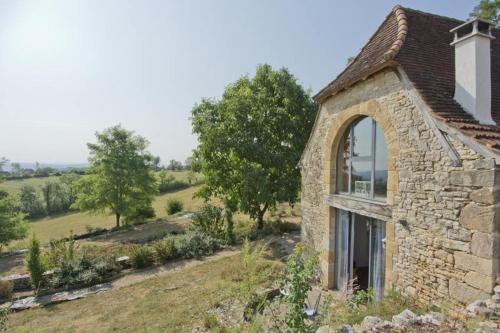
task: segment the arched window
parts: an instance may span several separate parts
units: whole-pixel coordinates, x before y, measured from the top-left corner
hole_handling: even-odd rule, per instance
[[[349,126],[342,138],[339,147],[337,163],[337,192],[341,194],[351,195],[376,200],[385,201],[387,192],[387,148],[382,130],[372,118],[365,117],[358,119]]]

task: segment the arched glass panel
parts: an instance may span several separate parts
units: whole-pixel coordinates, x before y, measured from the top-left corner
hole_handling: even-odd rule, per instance
[[[378,200],[385,200],[387,189],[387,149],[382,130],[373,119],[367,117],[363,117],[354,122],[349,127],[344,134],[341,141],[338,149],[337,172],[337,188],[339,193],[351,195]]]

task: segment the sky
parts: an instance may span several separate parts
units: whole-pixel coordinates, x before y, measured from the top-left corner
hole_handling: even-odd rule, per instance
[[[95,132],[118,124],[147,138],[150,143],[149,150],[166,164],[170,159],[185,160],[196,146],[196,138],[192,133],[189,117],[192,107],[204,97],[220,98],[226,86],[245,74],[253,74],[257,65],[267,63],[276,68],[287,67],[304,87],[315,93],[332,80],[345,67],[347,59],[358,53],[395,4],[465,20],[477,0],[416,0],[412,1],[364,0],[353,1],[231,0],[164,1],[148,0],[70,0],[48,1],[1,0],[0,9],[0,154],[15,162],[64,163],[85,163],[88,156],[86,142],[95,142]]]

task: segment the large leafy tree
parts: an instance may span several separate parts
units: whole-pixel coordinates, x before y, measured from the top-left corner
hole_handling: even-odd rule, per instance
[[[494,22],[498,27],[500,24],[500,0],[481,0],[478,5],[474,7],[473,12],[469,14],[471,18],[480,18],[488,20]]]
[[[88,143],[90,153],[88,174],[77,181],[77,199],[74,206],[82,211],[97,213],[103,213],[108,210],[116,216],[116,226],[120,227],[120,218],[134,215],[139,210],[150,207],[157,189],[156,181],[151,166],[153,157],[146,149],[148,144],[147,140],[119,126],[115,126],[100,133],[96,133],[97,143]]]
[[[24,220],[24,214],[19,213],[15,203],[15,199],[3,192],[0,192],[0,251],[2,246],[7,245],[10,241],[25,238],[27,230],[27,226]]]
[[[262,228],[264,213],[279,202],[295,203],[297,199],[300,183],[300,176],[297,164],[310,132],[315,116],[316,106],[309,94],[298,83],[295,77],[285,68],[275,71],[268,65],[257,66],[255,77],[244,76],[226,88],[221,100],[204,99],[192,109],[192,122],[193,132],[198,135],[199,144],[194,153],[194,168],[203,173],[205,182],[198,194],[204,198],[217,197],[223,201],[228,209],[241,211],[248,214],[257,221],[258,228]]]

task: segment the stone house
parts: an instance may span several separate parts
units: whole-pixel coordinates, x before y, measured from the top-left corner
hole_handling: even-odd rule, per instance
[[[314,97],[320,106],[312,132],[300,162],[302,178],[302,240],[320,253],[322,279],[326,288],[345,289],[354,281],[362,288],[373,288],[378,298],[392,288],[425,302],[437,304],[461,304],[490,296],[500,273],[500,216],[498,207],[500,195],[500,54],[500,31],[485,21],[477,20],[466,22],[396,6],[346,69]]]

